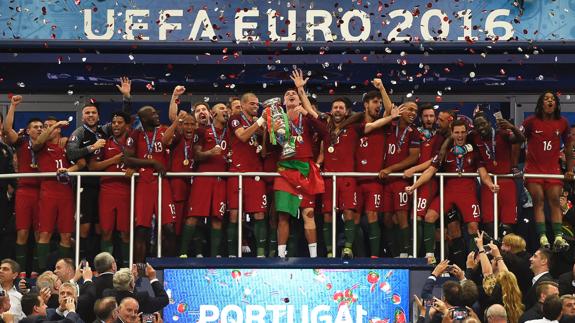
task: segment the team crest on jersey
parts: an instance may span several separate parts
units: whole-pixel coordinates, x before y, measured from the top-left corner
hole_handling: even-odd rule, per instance
[[[233,120],[232,122],[232,126],[234,127],[238,127],[240,123],[239,122],[238,120]]]
[[[133,144],[133,139],[130,137],[128,137],[126,141],[127,146],[132,146]]]
[[[193,141],[195,143],[197,143],[199,140],[199,136],[196,134],[194,134]]]
[[[556,136],[559,136],[560,134],[560,132],[557,128],[555,131]]]
[[[76,141],[77,139],[78,138],[74,135],[72,135],[69,140],[72,141]]]

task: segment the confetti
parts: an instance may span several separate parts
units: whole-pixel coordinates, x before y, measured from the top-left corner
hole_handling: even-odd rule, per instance
[[[472,71],[472,72],[469,73],[469,77],[474,78],[476,75],[476,73]]]
[[[24,82],[17,82],[17,86],[22,87],[20,88],[24,88],[26,86]]]

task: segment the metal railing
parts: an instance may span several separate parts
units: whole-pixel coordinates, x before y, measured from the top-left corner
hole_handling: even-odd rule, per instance
[[[238,219],[237,223],[238,229],[238,257],[242,256],[242,223],[243,205],[242,198],[244,177],[279,177],[279,173],[259,172],[176,172],[168,172],[165,177],[238,177]],[[80,231],[81,187],[82,177],[125,177],[125,173],[119,172],[72,172],[68,174],[77,178],[76,184],[75,249],[75,261],[78,265],[80,261]],[[336,221],[337,211],[337,177],[377,177],[379,173],[339,172],[324,172],[322,177],[332,177],[332,235],[333,257],[337,257],[336,239],[337,233]],[[439,186],[440,208],[439,212],[440,226],[440,260],[445,259],[444,179],[452,177],[479,177],[478,173],[436,173],[435,177],[439,177]],[[134,223],[135,178],[139,175],[135,173],[130,179],[130,227],[129,250],[129,265],[133,265],[134,231]],[[157,257],[162,257],[162,250],[162,175],[155,174],[158,178],[158,195],[157,220]],[[413,233],[412,255],[417,255],[418,246],[417,241],[417,208],[418,190],[414,190],[413,198],[412,235]],[[54,172],[44,172],[42,173],[24,173],[0,174],[0,179],[39,177],[55,177]],[[494,193],[493,207],[494,211],[494,239],[498,239],[498,193]],[[522,178],[564,179],[564,175],[534,174],[523,174]],[[494,184],[498,184],[498,178],[518,178],[512,174],[498,175],[489,174],[493,179]],[[403,177],[403,173],[391,173],[387,177]],[[421,174],[417,173],[412,180],[414,184]]]

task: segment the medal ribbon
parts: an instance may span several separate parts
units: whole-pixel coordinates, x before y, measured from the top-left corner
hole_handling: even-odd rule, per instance
[[[211,124],[211,128],[217,145],[221,145],[220,144],[223,140],[225,136],[227,129],[227,127],[224,127],[221,137],[218,137],[216,129],[213,124]]]
[[[290,127],[286,127],[286,128],[290,128],[293,127],[295,133],[299,136],[301,136],[303,133],[303,124],[302,126],[303,120],[302,115],[303,114],[299,113],[298,118],[298,126],[296,127],[294,123],[290,120],[289,119],[289,123]],[[284,117],[287,118],[287,117],[288,116]]]
[[[30,137],[28,137],[29,145],[29,149],[31,157],[31,164],[33,165],[37,165],[36,155],[34,151],[32,149],[32,145],[33,145],[32,141]]]
[[[252,125],[253,123],[254,122],[250,122],[246,116],[245,116],[243,112],[240,114],[243,120],[247,123],[248,127]],[[254,132],[251,137],[256,145],[257,146],[258,144],[256,135]],[[215,133],[214,134],[215,136]]]
[[[398,149],[401,149],[402,144],[403,145],[405,138],[406,135],[409,129],[409,126],[406,127],[403,132],[400,138],[398,136],[399,129],[399,125],[397,125],[395,129],[395,134],[397,139],[398,139],[397,143],[398,147]]]
[[[147,147],[147,151],[148,155],[151,155],[152,153],[154,144],[155,144],[157,132],[158,128],[154,128],[154,131],[151,144],[146,132],[145,130],[143,133],[146,143]]]
[[[456,163],[457,171],[460,173],[464,172],[464,160],[463,158],[465,154],[465,150],[463,147],[459,146],[454,146],[452,150],[452,151],[456,158]]]

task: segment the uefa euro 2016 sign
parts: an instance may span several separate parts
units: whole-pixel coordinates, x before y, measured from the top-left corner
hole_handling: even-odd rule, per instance
[[[164,321],[169,322],[181,322],[262,323],[266,322],[283,323],[403,323],[410,322],[409,270],[404,269],[240,269],[164,269],[164,286],[171,302],[164,310]]]
[[[17,1],[1,1],[0,6],[0,39],[57,40],[106,40],[191,42],[250,42],[256,45],[271,45],[289,42],[374,42],[388,43],[399,42],[448,41],[472,43],[476,41],[485,41],[489,42],[567,40],[575,39],[575,1],[525,1],[524,12],[515,1],[468,1],[364,0],[326,1],[297,0],[288,1],[280,0],[224,1],[194,0],[188,1],[170,0],[158,1],[136,0],[94,1],[77,0],[71,1],[43,1],[21,0]]]

